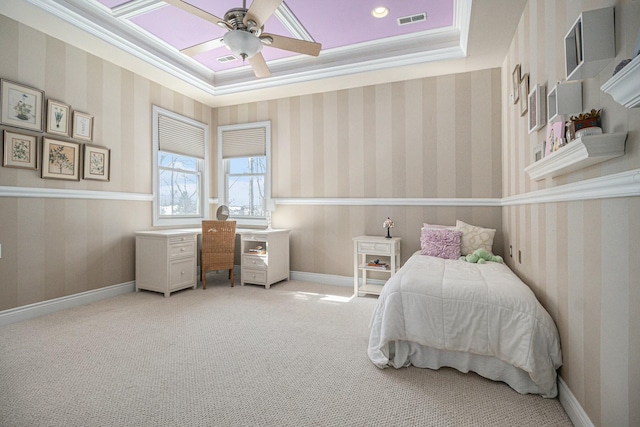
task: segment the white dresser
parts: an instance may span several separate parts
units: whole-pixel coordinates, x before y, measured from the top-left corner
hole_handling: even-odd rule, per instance
[[[243,230],[237,234],[241,234],[241,284],[249,283],[253,284],[264,285],[266,289],[269,289],[271,284],[284,280],[289,280],[289,242],[290,230],[282,229],[274,229],[270,230]]]
[[[160,292],[164,293],[165,298],[169,296],[171,292],[191,287],[196,290],[197,284],[197,241],[198,229],[172,229],[170,230],[144,231],[136,232],[136,273],[135,277],[136,291],[142,289]]]

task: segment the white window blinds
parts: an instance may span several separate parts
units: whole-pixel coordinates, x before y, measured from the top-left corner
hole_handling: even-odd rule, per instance
[[[228,130],[222,131],[222,159],[244,157],[266,156],[266,127],[262,127]]]
[[[158,114],[158,136],[159,150],[198,158],[205,158],[205,131],[203,127],[162,114]]]

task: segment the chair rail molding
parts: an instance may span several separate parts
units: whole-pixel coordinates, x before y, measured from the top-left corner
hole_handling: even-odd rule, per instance
[[[633,197],[640,196],[640,169],[636,169],[623,172],[604,176],[549,188],[507,197],[502,199],[502,206],[520,205],[542,203],[547,203],[571,201],[623,197]]]
[[[43,188],[8,186],[0,186],[0,197],[37,198],[54,198],[77,199],[111,200],[130,201],[153,201],[153,194],[122,192],[117,192],[86,190],[63,189]]]
[[[332,205],[337,206],[501,206],[501,198],[274,198],[277,205],[319,205],[328,206]]]

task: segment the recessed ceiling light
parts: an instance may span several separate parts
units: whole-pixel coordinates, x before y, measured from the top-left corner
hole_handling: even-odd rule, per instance
[[[385,7],[382,6],[374,8],[371,12],[372,16],[376,18],[382,18],[388,15],[389,11],[389,9]]]

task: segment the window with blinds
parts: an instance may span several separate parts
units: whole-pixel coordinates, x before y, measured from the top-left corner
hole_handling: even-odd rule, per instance
[[[206,168],[207,158],[208,125],[163,109],[154,105],[153,110],[154,160],[154,225],[183,224],[199,224],[204,218],[208,217],[208,181]]]
[[[265,208],[265,200],[270,199],[270,121],[223,126],[218,127],[219,155],[219,204],[228,206],[230,216],[240,223],[246,225],[266,225],[267,214]]]

